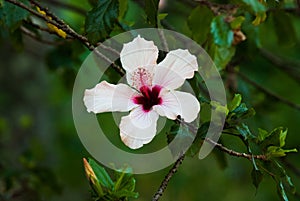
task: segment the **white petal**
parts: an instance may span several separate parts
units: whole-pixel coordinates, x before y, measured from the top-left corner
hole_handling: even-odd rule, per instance
[[[157,122],[159,115],[154,111],[140,113],[139,112],[143,109],[138,109],[139,107],[135,109],[132,112],[127,116],[122,117],[120,124],[120,133],[121,139],[124,143],[126,145],[132,149],[137,149],[150,142],[154,138],[156,134],[156,130]],[[136,112],[140,114],[137,115]],[[132,113],[136,114],[130,114]]]
[[[158,65],[155,69],[153,80],[153,85],[159,85],[170,90],[179,88],[184,82],[186,78],[187,79],[192,78],[194,75],[194,71],[198,71],[198,65],[197,60],[195,56],[190,54],[188,50],[177,49],[179,50],[174,50],[169,52],[164,60],[160,63]]]
[[[158,57],[158,48],[154,45],[153,41],[148,41],[138,36],[131,42],[124,44],[123,48],[120,53],[120,57],[121,61],[123,67],[126,71],[128,73],[132,72],[138,68],[147,68],[152,66],[155,64]],[[149,71],[151,70],[150,68]]]
[[[180,115],[186,122],[190,122],[194,121],[197,117],[200,110],[200,105],[197,99],[192,94],[184,92],[176,91],[172,91],[161,94],[162,102],[162,104],[153,106],[153,110],[157,111],[158,115],[165,116],[170,119],[175,120],[178,115]]]
[[[133,103],[133,97],[137,95],[137,92],[128,86],[124,84],[119,84],[117,85],[111,84],[105,81],[102,81],[93,88],[91,89],[86,89],[84,95],[84,103],[86,107],[88,112],[99,113],[105,112],[118,111],[123,112],[131,110],[133,108],[139,106]]]

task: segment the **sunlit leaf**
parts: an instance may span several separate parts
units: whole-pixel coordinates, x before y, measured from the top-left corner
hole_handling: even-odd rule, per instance
[[[234,110],[241,104],[242,98],[240,94],[235,94],[233,99],[232,100],[228,105],[228,108],[230,112]]]

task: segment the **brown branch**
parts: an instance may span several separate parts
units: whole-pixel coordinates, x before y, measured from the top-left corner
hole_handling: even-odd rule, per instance
[[[76,32],[70,27],[62,20],[48,10],[49,9],[42,6],[37,2],[33,0],[30,0],[30,1],[33,5],[38,7],[47,14],[45,15],[47,16],[39,14],[39,16],[37,17],[43,16],[44,21],[46,19],[47,19],[46,21],[56,26],[64,31],[68,34],[81,41],[88,49],[92,50],[94,49],[92,44],[89,43],[87,38],[86,37],[81,35]],[[16,1],[14,0],[5,0],[8,1]],[[50,16],[52,19],[51,21],[49,18]]]
[[[181,154],[181,155],[177,160],[173,166],[169,171],[167,175],[165,177],[155,194],[152,199],[152,201],[158,201],[167,187],[168,184],[170,180],[177,171],[179,167],[182,163],[185,157],[185,154]]]
[[[218,15],[222,13],[231,14],[229,13],[234,13],[235,11],[239,6],[234,4],[225,4],[215,3],[208,0],[194,0],[197,2],[202,5],[206,6],[216,15]]]
[[[86,37],[77,33],[64,22],[56,16],[50,12],[47,8],[42,7],[40,4],[33,0],[30,1],[32,4],[38,7],[45,12],[46,12],[46,15],[43,15],[24,4],[23,3],[16,0],[4,0],[26,10],[32,14],[48,23],[52,24],[65,32],[76,39],[83,43],[89,50],[93,51],[96,47],[90,43]],[[95,53],[114,67],[113,68],[117,70],[117,71],[120,75],[124,75],[124,69],[117,65],[107,57],[98,51]],[[102,48],[108,50],[114,54],[118,53],[117,51],[109,47],[107,47],[102,44],[101,45]],[[50,16],[53,19],[49,19]]]
[[[245,81],[252,85],[256,88],[264,93],[270,97],[287,105],[295,109],[300,110],[300,105],[297,104],[292,102],[287,99],[283,98],[284,97],[279,96],[271,91],[261,86],[255,82],[251,80],[243,74],[239,72],[236,73]]]
[[[218,148],[220,150],[232,156],[239,157],[241,157],[251,160],[254,158],[254,159],[267,160],[268,160],[266,155],[254,155],[243,153],[237,152],[233,150],[229,149],[221,144],[216,142],[215,142],[209,138],[205,138],[205,142],[206,141]]]
[[[52,41],[46,40],[37,36],[37,35],[26,28],[22,26],[20,28],[22,32],[23,33],[28,36],[39,42],[50,45],[59,45],[63,43],[65,41]]]
[[[32,27],[42,31],[46,32],[50,34],[53,34],[59,37],[60,37],[62,36],[58,35],[58,33],[49,29],[50,28],[43,27],[30,21],[24,21],[24,22]],[[69,36],[67,36],[66,39],[74,39],[73,37]]]

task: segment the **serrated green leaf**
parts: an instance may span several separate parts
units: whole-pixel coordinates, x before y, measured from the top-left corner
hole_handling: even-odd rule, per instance
[[[97,4],[92,10],[87,13],[87,16],[85,22],[85,30],[87,34],[87,36],[90,42],[94,44],[104,39],[109,36],[110,32],[112,31],[119,14],[119,1],[117,0],[98,0]]]
[[[4,1],[1,2],[0,13],[0,25],[1,29],[7,29],[11,32],[14,32],[21,24],[22,20],[26,19],[29,15],[29,12],[11,3]],[[20,2],[25,4],[29,6],[29,2],[26,0],[20,0]]]
[[[214,41],[215,44],[221,46],[219,47],[224,47],[228,48],[232,46],[233,39],[234,34],[230,26],[225,20],[225,16],[221,15],[219,15],[212,20],[211,27],[211,33],[213,37]]]
[[[111,179],[109,175],[104,168],[100,166],[97,162],[90,158],[89,157],[88,162],[92,168],[97,178],[101,185],[102,186],[108,189],[113,189],[114,183]]]
[[[192,33],[192,39],[196,41],[197,43],[202,44],[205,42],[208,36],[210,29],[210,25],[214,16],[213,13],[208,7],[204,6],[198,6],[194,9],[193,9],[189,17],[188,18],[187,23]]]
[[[263,175],[261,171],[260,170],[256,170],[254,167],[251,173],[252,182],[253,184],[256,188],[257,189],[263,178]]]
[[[158,25],[158,8],[159,0],[146,0],[145,3],[145,12],[147,16],[148,23],[154,27],[157,27]]]
[[[240,105],[242,100],[242,96],[239,94],[235,94],[233,99],[228,105],[229,112],[233,111],[234,110]]]

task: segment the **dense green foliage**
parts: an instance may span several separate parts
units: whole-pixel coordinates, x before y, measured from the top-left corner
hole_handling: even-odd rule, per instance
[[[72,85],[79,67],[89,53],[92,46],[125,31],[148,27],[171,29],[186,35],[201,45],[208,52],[224,80],[228,101],[226,107],[210,100],[203,80],[199,77],[189,80],[201,105],[200,128],[192,145],[186,153],[188,157],[171,182],[162,198],[166,200],[281,200],[288,201],[299,200],[300,196],[297,190],[300,186],[299,138],[300,96],[298,92],[300,81],[300,63],[299,59],[300,45],[300,1],[284,0],[251,0],[203,1],[181,0],[169,1],[148,0],[144,1],[124,0],[57,1],[53,0],[42,1],[41,6],[49,8],[44,18],[38,15],[36,2],[27,0],[0,0],[0,40],[1,44],[0,95],[0,200],[91,200],[149,200],[159,185],[167,170],[147,175],[131,175],[129,170],[117,172],[104,168],[91,159],[84,165],[88,180],[85,178],[82,158],[88,156],[79,140],[72,122],[71,105]],[[226,112],[226,120],[222,135],[213,152],[207,159],[200,161],[197,156],[206,134],[210,120],[210,110]],[[188,124],[180,127],[177,122],[169,121],[169,128],[164,129],[150,145],[159,147],[171,142],[174,137],[190,138],[193,134]],[[122,147],[117,128],[109,114],[102,114],[107,120],[99,122],[110,130],[109,140]],[[107,80],[113,82],[119,77],[118,72],[111,70],[105,73]],[[45,18],[58,22],[59,26],[54,30],[45,22]],[[60,37],[59,30],[65,31],[68,35],[67,39]],[[71,27],[84,38],[77,37],[68,27]],[[64,22],[57,21],[56,16],[60,17]],[[91,195],[87,192],[90,184]],[[30,13],[24,7],[31,9]]]

